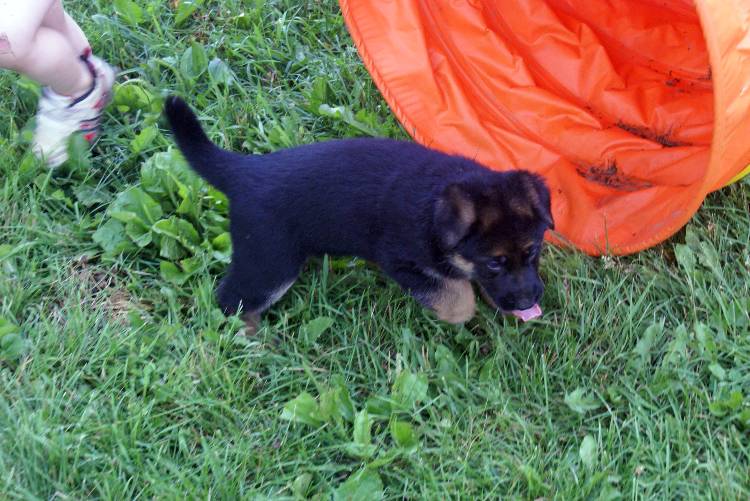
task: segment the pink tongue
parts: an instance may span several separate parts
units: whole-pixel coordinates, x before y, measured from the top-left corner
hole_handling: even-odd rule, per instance
[[[540,317],[542,314],[542,310],[538,304],[534,304],[532,307],[525,310],[514,310],[510,313],[524,322]]]

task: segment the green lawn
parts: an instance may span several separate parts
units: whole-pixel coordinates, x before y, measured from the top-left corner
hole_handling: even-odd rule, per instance
[[[160,101],[168,91],[184,95],[199,111],[213,139],[230,148],[258,153],[329,138],[371,134],[406,138],[363,68],[333,1],[255,0],[206,1],[181,21],[167,0],[139,0],[137,13],[124,1],[66,1],[98,52],[121,69],[115,103],[105,119],[106,133],[91,153],[75,147],[76,159],[53,173],[26,155],[29,124],[36,108],[36,87],[8,72],[0,74],[0,384],[0,499],[280,499],[285,498],[492,499],[500,497],[562,499],[748,499],[750,495],[750,291],[750,186],[746,181],[712,195],[684,231],[655,249],[628,258],[596,258],[548,247],[543,256],[544,318],[524,325],[486,309],[461,329],[440,323],[368,264],[347,259],[312,261],[290,293],[267,315],[257,335],[246,335],[239,320],[222,318],[212,292],[228,258],[225,200],[185,170],[159,117]]]

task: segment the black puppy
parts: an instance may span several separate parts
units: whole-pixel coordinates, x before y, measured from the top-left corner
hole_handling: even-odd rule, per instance
[[[470,281],[475,280],[493,305],[523,318],[525,312],[540,312],[537,304],[544,289],[537,272],[544,231],[553,227],[548,188],[539,176],[523,171],[495,172],[461,156],[450,156],[413,143],[384,139],[336,140],[286,149],[264,155],[243,155],[220,149],[209,140],[187,103],[175,96],[167,99],[165,111],[179,147],[193,169],[227,196],[230,202],[230,226],[233,248],[232,263],[218,290],[219,304],[228,315],[241,308],[255,320],[291,287],[308,257],[328,254],[357,256],[374,262],[422,304],[435,312],[440,319],[452,323],[464,323],[475,314],[475,298]]]

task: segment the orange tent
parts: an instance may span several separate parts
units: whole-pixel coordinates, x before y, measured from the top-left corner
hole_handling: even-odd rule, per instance
[[[410,134],[422,144],[474,158],[495,169],[525,168],[544,175],[550,185],[557,231],[571,243],[589,254],[628,254],[654,245],[671,236],[691,218],[707,194],[738,178],[750,165],[750,0],[378,0],[366,1],[340,0],[343,14],[363,60],[389,105]]]

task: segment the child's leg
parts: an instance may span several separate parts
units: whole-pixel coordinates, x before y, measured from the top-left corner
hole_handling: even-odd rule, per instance
[[[67,143],[72,134],[80,132],[87,141],[93,141],[98,132],[103,109],[110,100],[115,75],[113,69],[102,60],[92,56],[87,39],[76,23],[66,14],[60,0],[0,0],[0,68],[8,68],[26,75],[44,85],[36,118],[32,149],[38,156],[43,157],[50,166],[61,165],[67,158]]]
[[[82,52],[89,44],[74,22],[75,29],[70,25],[63,10],[60,0],[0,0],[0,10],[3,14],[0,20],[0,67],[8,68],[24,74],[44,85],[61,95],[75,96],[85,93],[92,85],[92,75],[86,64],[79,58]]]
[[[42,21],[43,25],[61,32],[66,37],[76,53],[80,55],[90,50],[89,41],[79,26],[64,10],[61,1],[57,0],[53,4]]]

